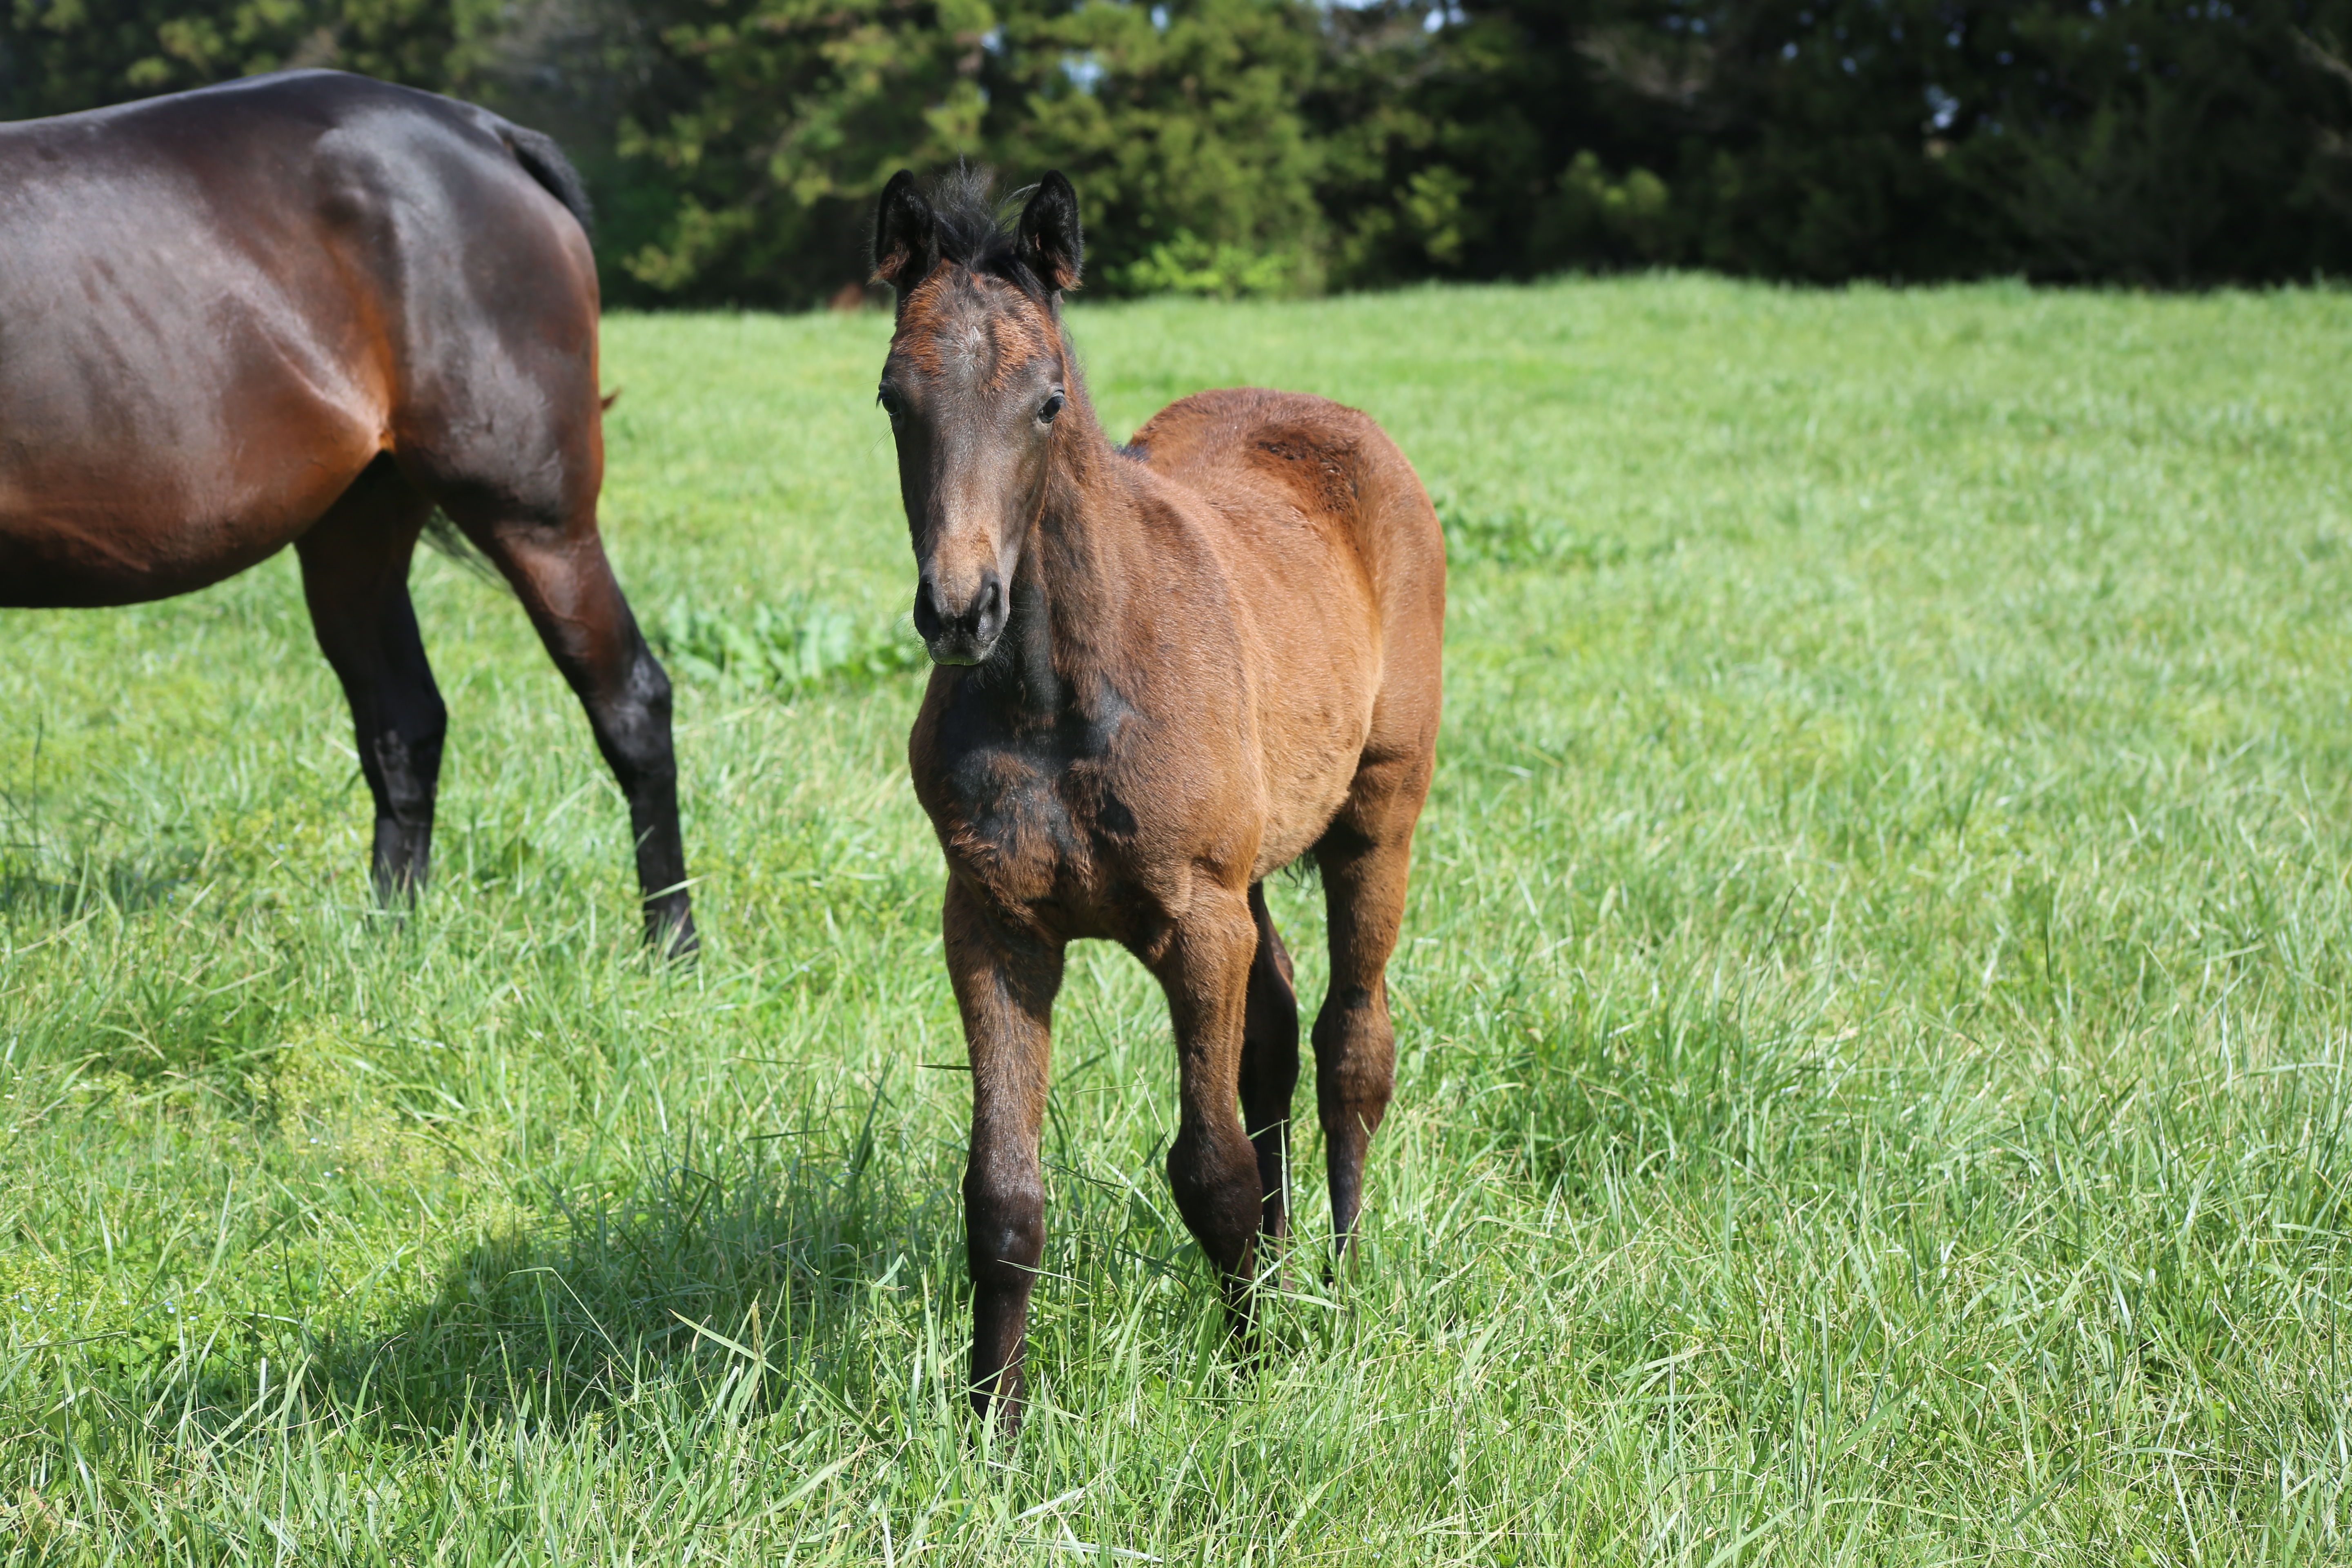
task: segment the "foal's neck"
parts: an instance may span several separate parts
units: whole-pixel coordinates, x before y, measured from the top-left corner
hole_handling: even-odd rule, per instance
[[[1071,374],[1066,409],[1058,422],[1042,498],[1013,584],[1011,618],[1005,636],[1009,660],[1000,694],[1033,721],[1052,721],[1070,712],[1090,717],[1117,698],[1116,680],[1124,605],[1137,580],[1130,561],[1137,513],[1127,462],[1104,436],[1075,373]]]

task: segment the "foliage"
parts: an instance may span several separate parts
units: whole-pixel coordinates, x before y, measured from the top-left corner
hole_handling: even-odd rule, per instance
[[[807,303],[862,277],[872,200],[891,174],[908,163],[931,167],[978,153],[985,99],[978,77],[992,17],[984,0],[681,0],[645,10],[654,89],[626,104],[615,151],[664,189],[668,205],[651,237],[620,256],[628,277],[654,296]]]
[[[0,614],[0,1563],[2305,1563],[2352,1557],[2342,1308],[2352,1257],[2352,500],[2343,482],[2352,296],[2302,289],[2186,298],[1998,287],[1833,292],[1648,277],[1289,301],[1075,303],[1092,386],[1115,433],[1204,384],[1288,384],[1349,400],[1392,432],[1442,502],[1452,546],[1445,726],[1392,981],[1401,1092],[1374,1147],[1364,1264],[1328,1281],[1311,1062],[1296,1100],[1300,1241],[1262,1359],[1234,1357],[1162,1174],[1175,1094],[1165,998],[1126,952],[1079,943],[1055,1015],[1035,1422],[1013,1443],[972,1430],[958,1400],[967,1312],[958,1186],[970,1097],[938,929],[940,857],[905,773],[920,672],[820,680],[782,703],[724,674],[677,683],[678,754],[706,952],[690,973],[654,969],[637,949],[626,820],[578,707],[509,596],[434,558],[417,568],[418,615],[452,712],[432,889],[404,919],[373,913],[349,720],[284,556],[200,594],[124,610]],[[634,600],[793,640],[814,606],[879,629],[913,586],[886,424],[871,402],[886,319],[677,312],[610,321],[609,541]],[[1326,975],[1319,899],[1280,878],[1266,886],[1312,1008]]]
[[[920,644],[890,626],[867,626],[840,608],[799,595],[781,605],[759,602],[745,617],[673,605],[651,629],[650,640],[675,677],[719,685],[746,686],[790,697],[834,684],[899,675],[928,664]]]
[[[496,0],[9,0],[0,37],[0,112],[14,119],[60,113],[268,70],[302,67],[332,67],[440,90],[464,91],[473,81],[499,18]]]
[[[2352,15],[2342,0],[2261,0],[2241,6],[2142,0],[2039,0],[2024,6],[1963,0],[1472,0],[1428,49],[1427,70],[1411,82],[1394,67],[1376,97],[1418,97],[1444,132],[1393,141],[1384,186],[1364,195],[1375,226],[1412,180],[1452,182],[1476,240],[1463,272],[1528,272],[1570,265],[1699,265],[1795,279],[1934,278],[2015,269],[2044,276],[2177,284],[2310,275],[2352,259],[2344,128],[2352,112],[2352,74],[2330,50]],[[1406,277],[1441,258],[1391,256],[1370,270]]]
[[[872,197],[898,167],[938,168],[961,158],[993,162],[1018,181],[1058,165],[1084,186],[1091,235],[1090,283],[1098,288],[1202,287],[1289,292],[1313,284],[1318,237],[1309,137],[1289,97],[1314,58],[1313,35],[1295,0],[1179,0],[1150,9],[1102,0],[1070,6],[1034,0],[945,0],[936,6],[889,0],[759,0],[717,6],[681,0],[649,32],[653,78],[666,86],[632,108],[617,148],[674,193],[655,236],[623,257],[630,282],[651,297],[808,303],[862,279]]]
[[[801,305],[857,299],[872,199],[892,171],[985,160],[1015,186],[1056,165],[1078,182],[1087,210],[1097,292],[1281,295],[1421,278],[1528,276],[1570,268],[1697,266],[1789,279],[1941,278],[2002,272],[2170,285],[2304,277],[2352,266],[2352,0],[13,0],[0,28],[0,92],[12,114],[46,113],[293,63],[338,65],[476,97],[551,130],[575,150],[599,201],[607,295],[615,301]]]
[[[2116,5],[2085,27],[2080,10],[2042,3],[1988,16],[1979,48],[1994,56],[1959,108],[1973,118],[1956,164],[1965,179],[1994,199],[2013,224],[2016,249],[2037,271],[2058,277],[2169,283],[2338,272],[2352,263],[2352,156],[2340,133],[2352,121],[2352,71],[2331,49],[2352,26],[2352,6],[2338,0],[2258,0],[2254,5]],[[1999,68],[2011,59],[2031,68]]]
[[[1114,0],[1085,0],[1071,9],[1045,6],[1007,21],[1005,61],[1018,81],[1018,116],[997,123],[992,150],[1001,164],[1028,172],[1058,165],[1080,184],[1086,204],[1091,267],[1112,291],[1171,287],[1199,293],[1295,292],[1319,283],[1320,219],[1310,184],[1318,155],[1296,97],[1316,68],[1315,11],[1302,0],[1173,0],[1148,7]]]

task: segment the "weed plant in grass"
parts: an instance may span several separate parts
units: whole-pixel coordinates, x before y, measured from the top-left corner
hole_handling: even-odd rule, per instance
[[[1155,303],[1071,312],[1113,428],[1199,386],[1275,383],[1356,403],[1392,431],[1441,500],[1454,550],[1447,721],[1395,985],[1401,1094],[1375,1146],[1361,1268],[1325,1278],[1311,1092],[1300,1095],[1300,1247],[1261,1363],[1238,1364],[1159,1170],[1174,1104],[1164,1006],[1123,953],[1082,948],[1063,998],[1047,1144],[1052,1239],[1034,1323],[1032,1424],[1005,1443],[964,1418],[961,1042],[934,934],[940,874],[901,755],[920,679],[887,651],[911,579],[874,378],[881,318],[612,320],[609,534],[642,616],[677,632],[681,757],[706,953],[684,973],[639,955],[622,814],[577,712],[510,600],[436,560],[419,565],[419,610],[453,715],[433,891],[405,921],[367,905],[365,791],[286,559],[194,597],[122,611],[0,616],[0,1561],[11,1563],[2301,1563],[2352,1551],[2347,1031],[2352,1025],[2352,520],[2343,384],[2352,300],[2330,291],[2167,299],[1990,289],[1822,294],[1663,278],[1258,306]],[[1311,1005],[1322,968],[1316,889],[1272,889]]]

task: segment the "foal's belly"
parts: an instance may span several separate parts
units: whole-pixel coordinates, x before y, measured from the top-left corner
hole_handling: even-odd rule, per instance
[[[1321,839],[1350,793],[1369,728],[1369,720],[1361,726],[1309,738],[1318,744],[1309,766],[1297,769],[1270,790],[1263,837],[1251,877],[1254,882],[1296,861]]]
[[[1056,940],[1107,939],[1140,950],[1153,947],[1207,883],[1252,883],[1301,856],[1322,836],[1349,794],[1363,737],[1335,731],[1302,757],[1297,749],[1259,762],[1292,763],[1292,772],[1271,779],[1244,758],[1226,758],[1223,768],[1183,768],[1154,747],[1117,765],[1097,759],[1065,763],[1012,746],[978,748],[948,759],[929,786],[918,768],[918,786],[953,871],[1010,921]],[[1181,798],[1172,782],[1188,773],[1207,789],[1207,798]]]

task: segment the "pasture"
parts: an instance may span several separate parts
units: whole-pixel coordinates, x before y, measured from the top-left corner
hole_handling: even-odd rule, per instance
[[[1672,277],[1272,304],[1076,306],[1076,335],[1114,433],[1190,389],[1250,382],[1327,394],[1370,411],[1414,459],[1449,524],[1448,711],[1398,961],[1399,1099],[1373,1147],[1361,1267],[1327,1281],[1312,1092],[1298,1094],[1297,1258],[1259,1364],[1224,1353],[1218,1296],[1160,1174],[1175,1079],[1162,1001],[1123,952],[1078,948],[1056,1019],[1046,1272],[1032,1313],[1030,1423],[1010,1444],[982,1440],[965,1415],[961,1043],[937,945],[940,858],[907,783],[903,742],[921,682],[901,620],[913,582],[876,380],[887,317],[610,319],[607,541],[673,674],[702,962],[666,972],[641,954],[623,809],[573,702],[509,595],[436,557],[417,568],[418,614],[452,715],[431,893],[405,922],[369,907],[366,809],[341,695],[311,641],[290,556],[195,596],[128,610],[0,616],[0,1563],[2302,1563],[2352,1551],[2352,417],[2344,396],[2352,296],[1791,291]],[[1268,884],[1312,1008],[1323,973],[1317,889]]]

